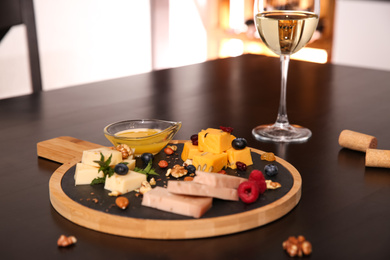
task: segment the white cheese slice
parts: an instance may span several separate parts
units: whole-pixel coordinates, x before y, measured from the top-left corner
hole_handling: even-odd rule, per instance
[[[75,185],[82,185],[91,184],[92,180],[98,177],[102,177],[104,176],[103,172],[98,172],[99,167],[95,167],[85,164],[81,163],[77,163],[76,165],[75,176],[74,175],[75,181]]]
[[[104,148],[100,148],[88,150],[83,151],[82,159],[81,162],[85,164],[97,167],[99,167],[99,165],[93,161],[100,161],[101,157],[101,153],[103,154],[105,162],[112,154],[112,156],[110,166],[116,165],[122,161],[122,153],[116,150],[106,147],[102,147]]]
[[[119,175],[115,173],[110,177],[106,176],[105,184],[104,188],[113,192],[115,191],[124,194],[134,190],[140,188],[142,182],[147,180],[146,179],[146,175],[136,172],[129,170],[129,172],[125,175]]]
[[[121,162],[126,162],[128,163],[127,166],[129,170],[134,170],[136,165],[136,161],[135,159],[131,159],[127,158],[128,159],[125,159]]]

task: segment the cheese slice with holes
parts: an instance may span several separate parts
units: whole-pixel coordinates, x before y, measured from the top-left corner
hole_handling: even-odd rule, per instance
[[[197,197],[182,195],[175,194],[171,193],[165,188],[157,186],[143,195],[142,205],[145,206],[158,209],[164,211],[196,218],[199,218],[211,208],[212,204],[212,197]]]
[[[196,168],[198,170],[208,172],[218,172],[227,166],[227,155],[226,153],[216,154],[208,152],[205,152],[199,155],[195,155],[193,159],[193,164]]]
[[[224,152],[230,148],[231,148],[232,137],[230,133],[223,131],[219,129],[209,128],[205,130],[201,130],[198,134],[198,142],[199,150],[206,152],[209,152],[217,154]]]
[[[194,156],[202,153],[203,152],[199,150],[198,146],[194,145],[193,145],[191,141],[187,142],[185,142],[183,146],[183,150],[181,156],[182,160],[185,161],[188,159],[193,159]]]

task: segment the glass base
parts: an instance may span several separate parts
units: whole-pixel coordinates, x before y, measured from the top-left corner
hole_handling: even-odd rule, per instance
[[[296,125],[292,125],[288,124],[286,125],[270,124],[268,125],[262,125],[258,126],[252,130],[253,136],[258,140],[262,141],[283,142],[305,142],[310,138],[312,134],[310,130],[306,128]]]

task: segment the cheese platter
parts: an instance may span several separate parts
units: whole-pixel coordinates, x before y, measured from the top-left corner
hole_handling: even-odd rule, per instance
[[[104,189],[103,184],[93,185],[75,185],[75,165],[81,161],[83,151],[103,147],[102,145],[91,143],[71,137],[59,137],[37,143],[37,152],[39,157],[55,161],[62,164],[52,175],[49,182],[49,192],[51,204],[57,212],[70,221],[84,227],[101,232],[127,237],[153,239],[188,239],[212,237],[236,233],[263,226],[272,222],[282,217],[292,210],[299,202],[301,195],[302,180],[298,171],[289,163],[277,156],[274,162],[280,171],[277,176],[267,178],[282,184],[279,189],[265,191],[256,202],[249,204],[238,201],[229,201],[213,198],[212,207],[199,218],[190,217],[143,206],[142,201],[142,195],[134,191],[122,195],[129,199],[129,205],[125,211],[114,205],[116,196],[109,196],[109,191]],[[173,140],[168,144],[177,146],[177,150],[170,156],[161,151],[154,156],[153,167],[159,176],[153,176],[156,180],[156,187],[166,187],[169,180],[183,180],[184,176],[177,179],[167,175],[167,169],[158,167],[159,160],[166,160],[171,168],[174,164],[183,164],[182,155],[184,144],[189,141],[179,140]],[[251,170],[257,169],[262,171],[269,162],[262,160],[260,156],[266,152],[253,148],[249,148],[254,163],[244,171],[236,169],[226,168],[226,174],[248,179]],[[138,158],[135,165],[141,169],[144,163]]]

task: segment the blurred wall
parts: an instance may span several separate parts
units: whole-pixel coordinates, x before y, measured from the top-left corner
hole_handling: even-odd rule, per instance
[[[156,67],[152,66],[152,45],[156,46],[161,43],[161,39],[152,39],[150,1],[162,1],[160,0],[34,0],[41,62],[41,70],[44,90],[73,86],[85,83],[126,76],[147,72],[151,70],[186,65],[207,60],[207,32],[204,27],[213,9],[206,0],[163,0],[169,3],[169,21],[161,21],[159,29],[164,28],[165,32],[159,32],[158,37],[167,37],[169,42],[164,50],[158,50],[162,58]],[[336,64],[390,70],[390,53],[387,49],[390,41],[390,31],[387,27],[390,23],[390,0],[336,0],[335,28],[333,46],[332,62]],[[0,43],[0,99],[15,96],[29,94],[31,87],[29,73],[25,27],[21,25],[13,28]]]
[[[206,7],[207,1],[203,0],[53,0],[34,0],[43,86],[44,91],[48,90],[78,85],[85,83],[121,77],[148,72],[152,70],[186,65],[205,61],[207,57],[207,35],[198,10]],[[0,43],[0,98],[4,98],[27,94],[31,93],[30,85],[26,38],[24,24],[12,28]]]
[[[151,51],[150,16],[149,1],[123,0],[34,0],[34,4],[39,46],[43,89],[48,90],[108,79],[126,76],[151,71]],[[0,99],[30,93],[30,85],[26,38],[24,24],[12,28],[0,43]]]
[[[390,1],[360,0],[337,0],[336,4],[333,45],[332,59],[332,63],[344,65],[363,67],[390,71],[390,53],[389,49],[390,43]]]

